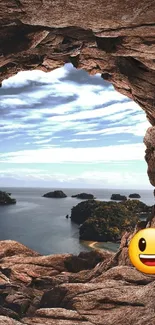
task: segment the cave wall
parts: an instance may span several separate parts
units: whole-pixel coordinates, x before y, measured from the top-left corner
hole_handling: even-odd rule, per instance
[[[148,174],[151,184],[155,187],[155,142],[154,138],[155,134],[155,59],[155,2],[150,0],[146,1],[142,0],[81,0],[77,1],[71,0],[3,0],[0,4],[0,82],[21,70],[41,69],[46,72],[62,66],[67,62],[71,62],[75,67],[84,69],[91,74],[100,73],[104,79],[112,83],[116,90],[127,96],[139,104],[146,113],[148,119],[152,126],[145,135],[144,142],[147,148],[145,158],[148,164]]]

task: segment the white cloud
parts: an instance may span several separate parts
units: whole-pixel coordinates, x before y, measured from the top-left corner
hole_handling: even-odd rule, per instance
[[[135,144],[130,144],[100,147],[74,148],[68,148],[70,147],[63,148],[59,148],[49,147],[45,149],[27,150],[20,151],[7,153],[4,154],[0,154],[0,162],[5,162],[5,163],[9,162],[14,163],[44,163],[77,162],[85,163],[111,161],[125,161],[138,160],[136,161],[144,160],[145,148],[144,144],[139,143]]]
[[[90,138],[80,139],[74,138],[76,139],[66,140],[63,141],[67,142],[79,142],[92,141],[97,140],[97,138]]]
[[[148,184],[148,178],[146,173],[126,172],[118,171],[104,172],[100,172],[96,171],[94,172],[86,172],[81,175],[81,176],[85,181],[88,184],[98,185],[102,185],[102,187],[105,187],[105,183],[108,187],[114,188],[113,187],[117,188],[121,187],[125,187],[129,188],[133,186],[134,187],[138,186],[138,184]]]
[[[139,184],[145,188],[151,188],[149,183],[148,178],[146,173],[138,173],[133,171],[129,173],[130,172],[112,171],[95,171],[83,172],[80,176],[77,174],[71,175],[57,172],[55,173],[44,170],[46,169],[24,168],[20,169],[14,168],[10,168],[8,171],[1,169],[0,172],[0,177],[1,183],[3,178],[9,177],[11,183],[11,179],[16,180],[27,181],[30,183],[34,181],[41,181],[43,186],[45,181],[47,186],[48,181],[50,187],[52,182],[52,184],[62,184],[62,186],[68,184],[73,187],[77,184],[81,183],[81,187],[85,187],[112,188],[138,188]]]
[[[148,127],[150,127],[150,123],[146,121],[146,122],[139,123],[136,125],[125,126],[115,127],[104,128],[100,130],[90,130],[77,132],[76,135],[112,135],[124,133],[125,134],[133,134],[136,136],[144,136],[145,133]]]
[[[21,100],[20,98],[16,98],[15,96],[15,99],[12,95],[12,98],[1,98],[1,105],[4,106],[8,106],[12,105],[10,106],[16,105],[14,106],[26,105],[25,101]]]
[[[125,143],[130,142],[129,138],[128,140],[118,140],[119,143]]]
[[[96,84],[80,82],[74,82],[67,79],[69,70],[73,70],[73,68],[66,66],[47,73],[38,70],[21,72],[3,82],[3,88],[20,87],[29,86],[32,84],[33,88],[20,93],[10,95],[3,95],[1,103],[8,105],[9,110],[5,113],[7,117],[1,121],[2,125],[0,134],[11,132],[18,132],[18,130],[24,130],[24,135],[20,139],[24,144],[24,140],[35,145],[39,144],[34,140],[43,141],[39,145],[50,142],[46,137],[51,137],[57,132],[63,132],[66,134],[69,130],[70,142],[80,142],[80,138],[75,140],[80,135],[89,135],[94,139],[93,135],[101,135],[105,136],[125,133],[137,136],[143,136],[145,131],[150,124],[146,120],[145,115],[136,103],[129,101],[125,101],[126,97],[115,91],[112,86],[107,88],[102,87],[102,84]],[[12,111],[10,109],[12,103],[18,107]],[[70,102],[66,103],[66,100],[73,95]],[[40,85],[36,82],[42,82],[44,85]],[[31,137],[31,141],[25,137],[26,136]],[[54,106],[51,102],[54,97]],[[37,102],[40,106],[37,110]],[[59,79],[64,78],[63,82]],[[85,141],[82,138],[81,142]]]
[[[36,141],[33,143],[40,144],[49,143],[51,141],[51,137],[50,139],[45,139]]]
[[[49,84],[50,83],[58,81],[59,79],[64,77],[68,74],[67,69],[63,68],[59,68],[57,69],[52,71],[48,73],[46,73],[40,70],[26,71],[22,71],[11,77],[7,79],[6,79],[2,82],[2,86],[6,89],[11,87],[15,88],[20,86],[20,87],[24,86],[29,85],[30,81],[37,81]]]
[[[107,107],[103,107],[98,109],[92,109],[92,103],[90,99],[89,106],[89,114],[87,110],[82,110],[78,112],[70,114],[59,115],[57,116],[49,117],[49,121],[63,122],[68,121],[72,121],[95,118],[106,117],[111,117],[112,114],[117,113],[122,111],[125,113],[124,111],[127,111],[129,108],[131,113],[140,108],[138,106],[136,103],[126,102],[128,103],[117,103],[110,105],[107,102]],[[83,102],[83,107],[85,107],[84,104]]]

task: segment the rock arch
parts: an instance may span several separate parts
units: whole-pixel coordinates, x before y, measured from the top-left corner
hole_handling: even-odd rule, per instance
[[[148,164],[148,174],[151,184],[155,187],[155,142],[154,138],[155,114],[155,21],[154,13],[155,9],[155,2],[151,0],[113,0],[109,1],[105,0],[81,0],[77,1],[65,0],[15,0],[7,1],[1,2],[0,11],[0,82],[5,79],[21,70],[40,69],[46,71],[50,71],[62,65],[67,62],[71,62],[77,68],[82,68],[91,74],[100,73],[105,80],[109,81],[114,85],[115,89],[137,102],[146,113],[148,119],[152,126],[147,132],[145,136],[144,141],[147,147],[145,158]]]

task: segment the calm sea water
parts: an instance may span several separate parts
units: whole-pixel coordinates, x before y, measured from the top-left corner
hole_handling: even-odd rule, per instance
[[[66,193],[68,197],[63,199],[51,199],[42,197],[43,194],[49,191],[56,190],[51,188],[2,188],[0,189],[12,193],[12,198],[17,198],[17,204],[8,206],[0,206],[0,240],[12,239],[22,243],[44,255],[50,254],[69,253],[78,254],[82,251],[88,251],[90,249],[85,242],[79,240],[79,227],[70,220],[65,218],[66,215],[71,213],[71,208],[82,201],[75,198],[71,198],[71,195],[83,192],[94,194],[95,197],[100,200],[110,200],[111,194],[114,193],[120,193],[128,196],[130,193],[134,193],[135,190],[84,189],[61,189]],[[140,200],[149,205],[153,205],[154,203],[153,191],[136,190],[141,196]],[[118,245],[110,243],[106,243],[99,246],[116,252]]]

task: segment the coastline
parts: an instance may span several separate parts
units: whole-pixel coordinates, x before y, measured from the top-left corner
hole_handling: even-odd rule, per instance
[[[111,242],[104,242],[90,241],[80,240],[81,244],[87,247],[91,250],[95,249],[96,250],[101,251],[105,250],[111,252],[117,252],[117,251],[119,248],[120,244]]]

